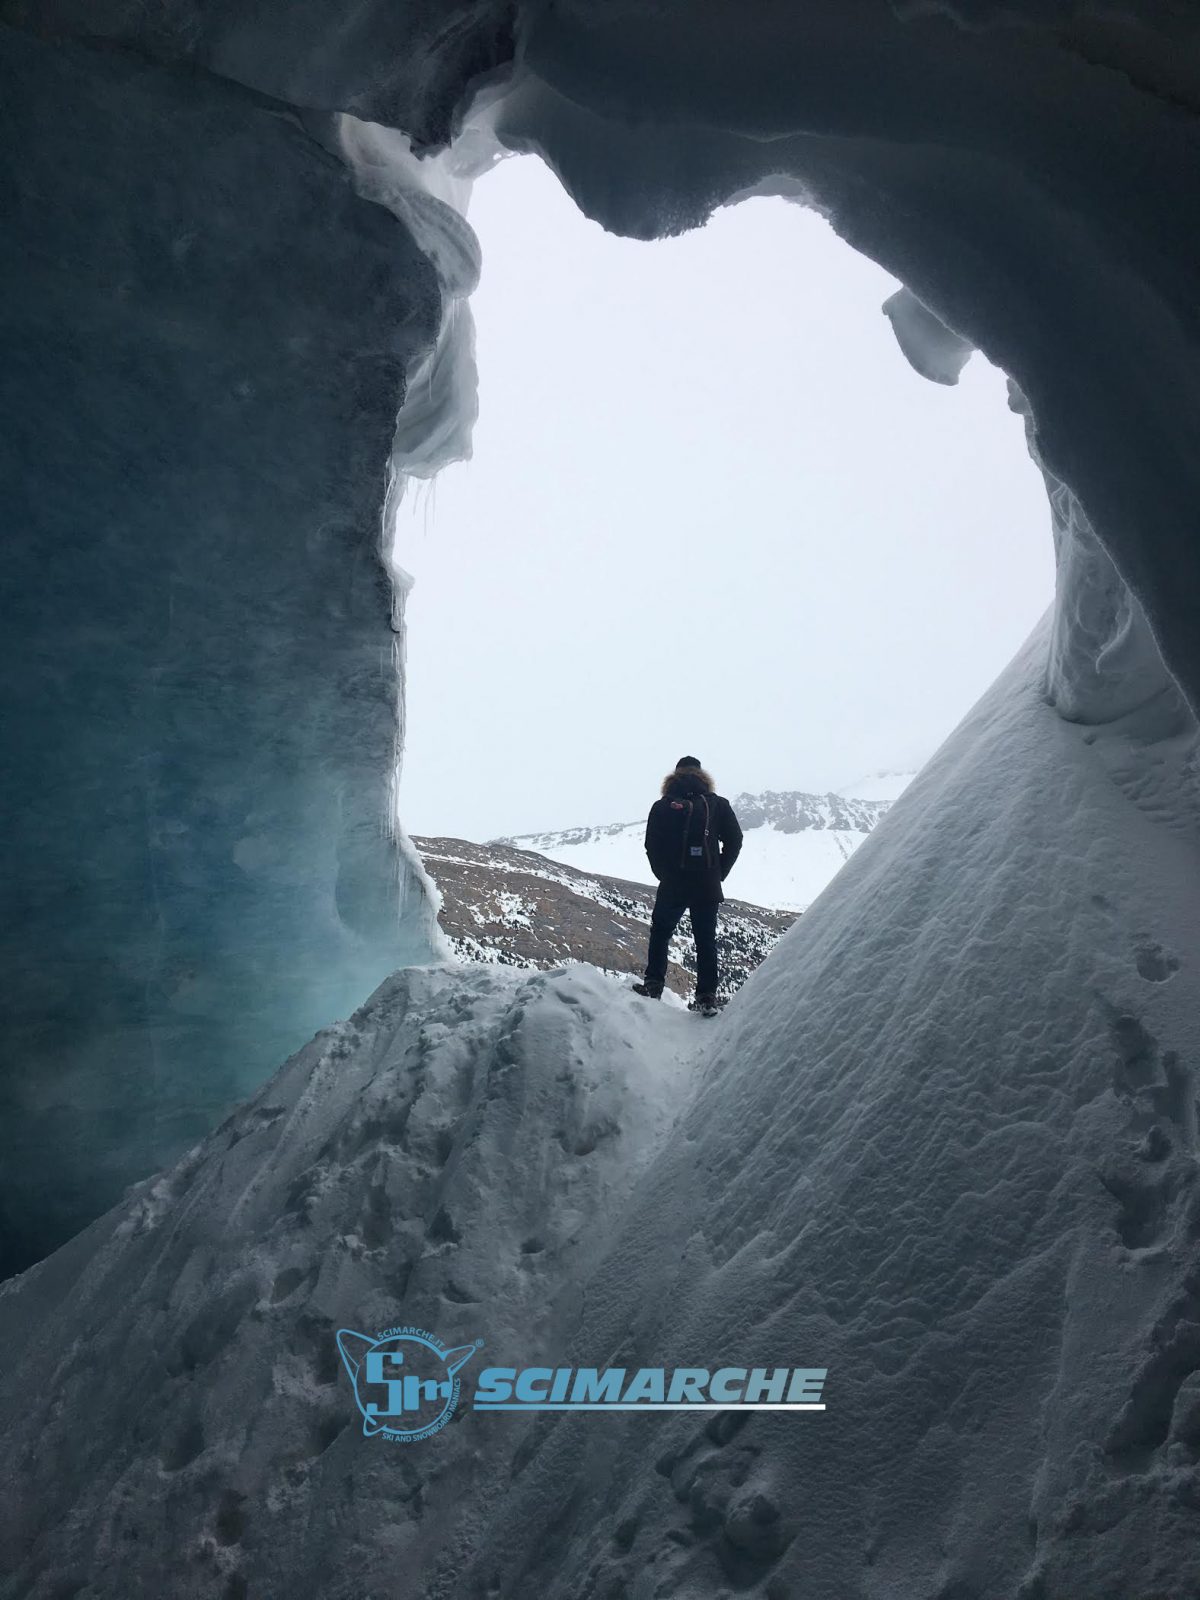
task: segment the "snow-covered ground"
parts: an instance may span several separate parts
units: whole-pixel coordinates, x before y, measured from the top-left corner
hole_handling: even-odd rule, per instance
[[[878,791],[871,794],[810,794],[802,791],[760,795],[740,794],[732,800],[745,829],[744,848],[726,885],[727,892],[751,904],[788,911],[803,911],[817,898],[911,780],[912,773],[875,773],[862,780],[864,787]],[[653,881],[644,849],[645,819],[638,821],[517,836],[503,842],[548,856],[581,871],[652,885]]]
[[[705,1024],[678,1007],[649,1004],[587,966],[536,974],[488,966],[447,966],[396,973],[348,1020],[324,1030],[201,1146],[23,1277],[0,1284],[0,1594],[8,1600],[79,1594],[150,1600],[309,1596],[314,1600],[387,1600],[440,1593],[426,1578],[505,1486],[488,1462],[529,1440],[528,1430],[481,1417],[482,1433],[454,1426],[412,1455],[364,1438],[335,1344],[335,1331],[416,1319],[437,1334],[467,1324],[499,1364],[564,1350],[617,1211],[692,1093],[691,1060]]]

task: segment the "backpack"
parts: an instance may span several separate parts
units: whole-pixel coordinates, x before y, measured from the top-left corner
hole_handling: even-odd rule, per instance
[[[715,811],[710,794],[702,793],[693,797],[668,799],[673,834],[678,840],[675,862],[681,870],[708,870],[717,864],[717,845],[715,837]]]

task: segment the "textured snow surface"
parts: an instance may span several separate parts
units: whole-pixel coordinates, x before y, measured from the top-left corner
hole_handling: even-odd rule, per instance
[[[1040,696],[1044,629],[728,1009],[690,1111],[647,1176],[591,1295],[580,1342],[698,1361],[716,1349],[768,1361],[781,1348],[830,1365],[829,1410],[820,1433],[757,1417],[724,1445],[681,1423],[668,1441],[616,1427],[601,1440],[581,1421],[556,1431],[518,1486],[510,1526],[477,1567],[561,1596],[585,1593],[588,1574],[634,1573],[654,1554],[656,1578],[682,1593],[721,1594],[736,1571],[746,1497],[760,1496],[779,1513],[784,1555],[763,1551],[754,1573],[794,1595],[1184,1596],[1200,1577],[1191,1371],[1200,1367],[1195,1138],[1197,769],[1192,737],[1150,742],[1138,726],[1100,733],[1062,723]],[[569,1562],[527,1556],[530,1544],[570,1520]],[[638,1527],[630,1559],[610,1543],[627,1518]],[[589,1477],[559,1487],[584,1449]]]
[[[334,1330],[418,1317],[436,1332],[468,1326],[501,1363],[563,1350],[612,1218],[688,1096],[687,1059],[702,1024],[682,1010],[649,1004],[588,968],[533,975],[492,968],[452,966],[405,971],[386,981],[351,1019],[324,1031],[173,1171],[135,1187],[127,1201],[33,1271],[0,1287],[0,1418],[6,1443],[0,1468],[0,1595],[149,1596],[417,1596],[445,1550],[505,1487],[490,1459],[510,1459],[525,1431],[446,1431],[439,1453],[362,1455],[362,1430],[336,1354]]]
[[[584,968],[530,977],[485,967],[399,973],[350,1022],[326,1031],[195,1153],[0,1294],[4,1596],[202,1594],[462,1597],[761,1593],[822,1598],[1035,1595],[1041,1600],[1176,1600],[1200,1586],[1200,1188],[1196,1181],[1198,766],[1194,735],[1156,739],[1146,720],[1097,730],[1064,722],[1043,700],[1044,627],[714,1025],[645,1003]],[[333,1329],[405,1320],[522,1363],[828,1365],[824,1417],[485,1419],[469,1413],[422,1446],[396,1451],[364,1437],[335,1361]]]

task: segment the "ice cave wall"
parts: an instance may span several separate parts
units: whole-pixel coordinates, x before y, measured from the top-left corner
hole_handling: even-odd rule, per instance
[[[319,1025],[352,1009],[375,980],[429,951],[422,920],[399,921],[403,869],[387,824],[398,702],[392,593],[378,553],[387,461],[407,368],[434,339],[443,303],[435,271],[394,216],[358,197],[347,172],[286,106],[206,72],[156,66],[126,49],[47,42],[1,27],[0,465],[5,531],[3,916],[3,1075],[0,1096],[0,1271],[26,1264],[114,1201],[125,1184],[173,1158]]]

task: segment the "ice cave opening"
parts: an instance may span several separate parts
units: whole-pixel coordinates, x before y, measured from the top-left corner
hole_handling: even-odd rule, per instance
[[[301,8],[15,0],[0,7],[4,243],[0,258],[0,463],[11,592],[0,681],[6,698],[0,1239],[11,1278],[0,1287],[0,1595],[114,1596],[615,1600],[755,1594],[765,1600],[1181,1600],[1200,1591],[1200,1151],[1198,1109],[1200,450],[1197,20],[1182,0],[553,0],[315,0]],[[974,347],[1012,377],[1050,493],[1056,570],[1053,607],[862,847],[707,1034],[586,969],[515,974],[432,962],[428,924],[396,909],[414,869],[389,824],[402,602],[379,555],[383,489],[459,455],[474,412],[462,315],[479,263],[454,187],[499,147],[542,156],[583,213],[629,239],[677,235],[736,197],[798,195],[904,286],[891,319],[911,363],[944,380]],[[514,1366],[823,1366],[824,1415],[456,1417],[438,1436],[401,1450],[366,1435],[335,1335],[407,1321]],[[342,117],[392,130],[397,160],[347,162]]]
[[[398,809],[408,832],[482,840],[636,817],[655,795],[669,745],[700,746],[731,792],[836,792],[864,773],[916,771],[1001,670],[1051,600],[1054,568],[1046,494],[1001,374],[977,354],[930,384],[908,364],[884,309],[902,285],[842,242],[818,213],[770,196],[719,209],[703,228],[656,242],[619,239],[583,216],[543,161],[516,157],[498,163],[477,180],[465,211],[481,250],[481,278],[469,301],[480,395],[469,460],[413,485],[395,515],[394,559],[416,581],[405,602],[405,753]],[[646,877],[635,850],[619,877]]]

